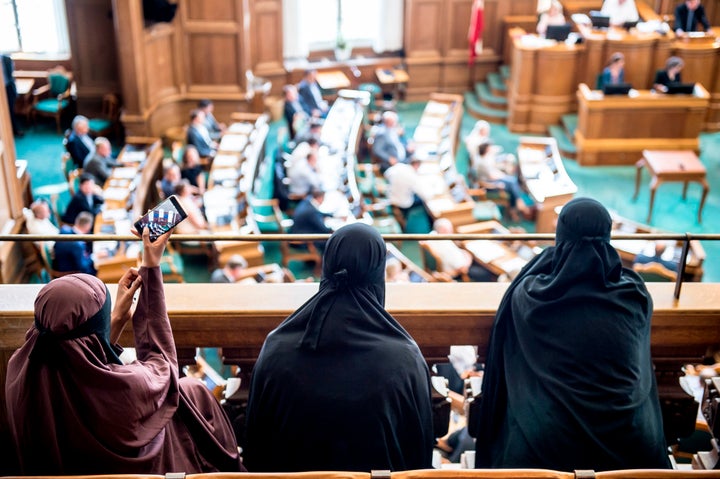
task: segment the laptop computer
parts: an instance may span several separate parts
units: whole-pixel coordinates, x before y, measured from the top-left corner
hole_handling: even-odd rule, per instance
[[[561,42],[565,41],[568,37],[572,27],[569,23],[559,25],[548,25],[545,35],[546,39],[552,39]]]
[[[632,87],[631,83],[618,83],[614,84],[608,84],[603,86],[602,90],[604,95],[627,95]]]
[[[604,14],[599,11],[590,11],[589,15],[593,28],[608,28],[610,23],[610,16]]]
[[[667,94],[693,94],[695,85],[694,83],[684,83],[675,82],[667,84]]]

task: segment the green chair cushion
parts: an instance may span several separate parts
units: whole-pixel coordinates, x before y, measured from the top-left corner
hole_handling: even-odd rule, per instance
[[[497,204],[491,201],[478,201],[473,210],[473,216],[476,220],[480,221],[497,220],[501,218],[500,210]]]
[[[39,111],[53,114],[68,107],[70,101],[66,100],[63,100],[59,103],[57,99],[47,99],[41,100],[36,104],[34,108]]]
[[[110,128],[112,124],[110,120],[105,119],[101,119],[89,119],[88,123],[90,131],[98,132],[103,131]]]

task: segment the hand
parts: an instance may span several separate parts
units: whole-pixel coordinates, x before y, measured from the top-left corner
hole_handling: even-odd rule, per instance
[[[118,283],[118,287],[114,307],[111,316],[111,343],[117,342],[124,327],[131,317],[131,311],[134,295],[141,285],[142,279],[139,275],[136,268],[130,268],[122,277]]]
[[[142,234],[143,245],[142,266],[149,268],[159,266],[163,254],[172,231],[171,230],[156,238],[155,242],[151,242],[148,227],[144,227]],[[140,236],[134,229],[133,234]]]

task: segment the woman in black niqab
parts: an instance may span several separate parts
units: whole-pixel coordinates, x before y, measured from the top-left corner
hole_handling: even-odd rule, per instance
[[[323,259],[323,273],[318,292],[268,335],[253,371],[247,415],[247,444],[244,459],[249,471],[303,471],[326,470],[369,471],[373,469],[405,470],[431,467],[433,439],[428,368],[415,342],[404,329],[384,308],[386,247],[380,235],[372,227],[358,223],[342,227],[328,239]]]
[[[650,328],[652,301],[641,278],[631,270],[623,268],[618,254],[610,244],[611,217],[598,201],[580,197],[564,206],[558,220],[555,245],[533,259],[513,281],[500,304],[489,342],[482,390],[483,397],[477,424],[476,467],[539,468],[569,471],[581,469],[669,468],[656,383],[650,353]]]

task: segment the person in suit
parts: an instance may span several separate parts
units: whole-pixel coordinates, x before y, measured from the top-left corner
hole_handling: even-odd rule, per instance
[[[112,168],[120,166],[112,156],[112,152],[111,145],[108,139],[104,137],[98,137],[95,141],[96,150],[94,154],[88,159],[83,168],[84,173],[91,174],[96,180],[99,185],[103,185],[112,173]]]
[[[57,272],[77,272],[95,275],[97,271],[94,266],[93,260],[87,247],[86,241],[57,241],[54,246],[54,267]],[[60,229],[60,235],[77,234],[87,234],[91,232],[94,220],[94,216],[86,210],[78,214],[72,226],[68,225],[63,225]]]
[[[224,267],[216,269],[211,275],[210,282],[213,283],[235,283],[241,278],[248,264],[244,257],[240,255],[232,255],[229,259]]]
[[[624,83],[624,55],[619,52],[615,52],[611,56],[606,66],[598,77],[597,89],[603,89],[604,85],[608,85]]]
[[[218,140],[227,129],[226,124],[218,122],[214,116],[214,103],[208,99],[203,99],[198,102],[198,109],[202,110],[205,114],[205,126],[212,140]]]
[[[77,217],[80,212],[89,212],[94,217],[99,213],[104,200],[102,196],[102,190],[96,185],[94,177],[84,172],[79,179],[79,186],[78,190],[73,196],[65,212],[61,218],[64,223],[70,224],[74,224]]]
[[[407,219],[411,210],[417,207],[422,207],[426,214],[430,224],[432,224],[432,219],[421,196],[420,184],[418,180],[418,170],[421,164],[420,159],[412,158],[410,164],[402,163],[395,163],[383,173],[388,183],[388,199],[390,204],[399,208],[404,218]]]
[[[331,216],[321,212],[320,207],[325,197],[325,192],[319,189],[313,189],[308,196],[299,203],[295,209],[293,217],[293,224],[288,232],[291,234],[327,234],[332,233],[332,229],[325,225],[324,218]],[[319,241],[314,243],[319,251],[324,251],[325,241]]]
[[[674,12],[674,30],[679,36],[689,32],[699,31],[698,25],[702,25],[705,33],[712,33],[709,21],[704,8],[700,0],[686,0],[682,3],[677,5]]]
[[[616,25],[621,26],[625,23],[632,22],[636,22],[639,20],[639,16],[636,5],[634,0],[604,0],[601,10],[602,14],[610,17],[609,25]]]
[[[317,71],[313,69],[305,71],[304,76],[298,85],[298,90],[300,102],[308,116],[315,116],[326,117],[329,110],[328,102],[323,100],[320,87],[317,81]]]
[[[200,195],[204,194],[206,187],[206,181],[204,172],[200,163],[200,156],[197,149],[191,145],[187,145],[183,153],[181,171],[181,178],[187,180],[196,190],[193,192]]]
[[[479,263],[475,259],[471,253],[457,245],[454,241],[448,240],[438,240],[430,242],[433,251],[441,260],[441,272],[447,274],[455,280],[460,281],[465,273],[472,282],[488,282],[497,281],[497,276],[493,274]],[[441,217],[434,221],[433,226],[433,233],[443,235],[455,233],[452,222],[447,218]]]
[[[163,176],[160,182],[160,189],[164,198],[167,198],[175,193],[175,188],[177,184],[179,184],[182,179],[182,173],[179,165],[170,159],[164,162]]]
[[[310,116],[305,111],[299,99],[298,91],[296,85],[289,84],[284,86],[283,90],[285,99],[284,106],[284,117],[287,122],[290,140],[295,139],[296,134],[304,128]]]
[[[70,154],[73,162],[77,168],[83,168],[84,164],[91,158],[95,151],[96,147],[94,142],[89,135],[89,123],[87,117],[80,115],[74,117],[71,125],[72,131],[68,137],[65,145],[66,149]]]
[[[665,69],[656,71],[655,80],[654,78],[653,87],[656,91],[663,92],[668,92],[668,85],[672,83],[681,83],[681,71],[684,66],[684,62],[681,57],[672,56],[666,60]]]
[[[14,69],[14,64],[12,59],[8,53],[0,55],[2,62],[2,67],[4,78],[4,84],[8,103],[8,107],[12,128],[13,134],[18,137],[24,136],[24,132],[19,128],[19,124],[15,112],[15,104],[17,97],[17,90],[15,80],[13,75]]]
[[[196,148],[201,157],[214,157],[218,146],[217,142],[213,141],[205,125],[206,113],[199,109],[193,109],[190,115],[190,124],[187,130],[186,140],[187,144],[192,145]]]
[[[289,193],[295,195],[307,195],[313,189],[320,188],[321,184],[321,177],[318,168],[318,151],[310,151],[306,158],[301,158],[294,160],[288,171],[287,176],[290,182],[289,187]]]
[[[405,163],[413,151],[412,145],[408,145],[404,137],[404,130],[399,124],[398,114],[392,111],[385,111],[382,116],[382,123],[377,130],[373,137],[372,154],[380,161],[380,169],[383,173],[389,168],[398,162]]]

